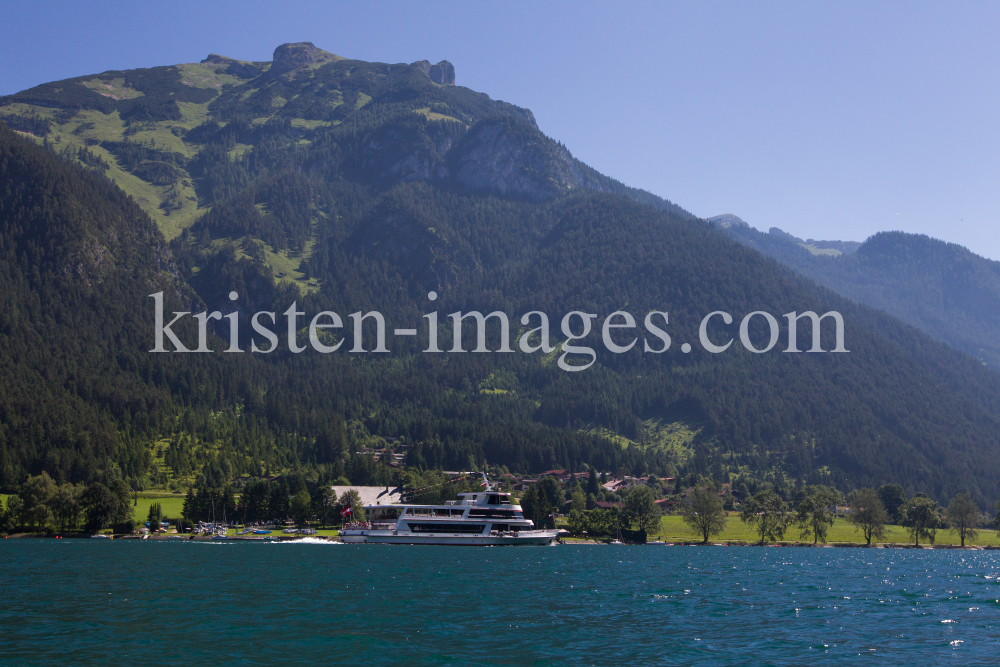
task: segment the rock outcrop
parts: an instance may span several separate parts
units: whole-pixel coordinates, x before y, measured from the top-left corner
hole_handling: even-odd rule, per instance
[[[272,76],[279,76],[299,69],[337,60],[342,58],[316,47],[311,42],[284,43],[275,49],[270,72]]]
[[[445,157],[460,136],[460,128],[454,123],[442,123],[432,122],[423,127],[411,125],[386,126],[373,132],[368,138],[361,157],[361,169],[383,181],[394,183],[445,179],[449,176]]]
[[[455,71],[454,67],[449,61],[443,60],[431,67],[429,73],[431,80],[439,84],[455,85]]]
[[[520,196],[537,201],[549,199],[558,191],[580,186],[580,181],[574,173],[568,153],[553,141],[525,123],[508,118],[481,121],[463,137],[452,158],[452,174],[457,181],[469,190],[488,191],[503,195]]]
[[[444,85],[455,85],[455,70],[453,65],[447,60],[443,60],[436,64],[432,65],[426,59],[412,63],[412,65],[420,70],[436,83]]]
[[[279,75],[300,67],[304,65],[314,64],[316,61],[315,54],[321,51],[310,42],[301,42],[299,43],[288,43],[278,46],[273,53],[273,62],[271,70],[273,75]]]

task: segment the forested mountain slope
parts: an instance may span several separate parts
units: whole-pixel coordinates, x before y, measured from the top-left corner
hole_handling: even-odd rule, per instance
[[[671,204],[595,173],[538,130],[530,112],[451,84],[446,64],[388,65],[347,60],[302,44],[279,47],[271,64],[212,57],[202,64],[109,73],[46,85],[1,100],[0,115],[29,139],[3,129],[3,228],[5,312],[32,312],[30,326],[7,320],[4,335],[36,353],[0,356],[20,381],[5,382],[0,415],[5,485],[43,469],[67,479],[84,479],[114,465],[133,476],[158,475],[184,481],[199,470],[219,480],[306,465],[327,467],[359,484],[373,478],[356,448],[379,437],[403,438],[409,465],[460,469],[492,463],[527,473],[562,467],[759,477],[781,485],[804,481],[849,487],[894,481],[944,498],[966,488],[987,503],[999,482],[1000,382],[980,364],[885,315],[823,290]],[[239,312],[241,347],[249,350],[253,312],[284,312],[293,301],[310,318],[322,309],[339,313],[346,323],[344,348],[334,353],[225,354],[229,329],[216,322],[211,354],[153,354],[152,293],[163,290],[171,300],[169,310]],[[415,338],[392,337],[393,327],[416,327],[437,311],[441,349],[452,348],[451,312],[506,312],[514,353],[429,353],[426,329]],[[787,353],[786,312],[844,312],[847,354]],[[574,310],[598,315],[585,345],[595,349],[593,367],[574,373],[560,369],[561,317]],[[386,314],[390,354],[353,354],[348,313],[373,310]],[[739,320],[760,309],[780,319],[780,342],[766,354],[751,354],[739,342]],[[612,354],[601,341],[601,324],[616,309],[634,315],[641,340],[626,354]],[[523,312],[547,312],[555,351],[525,354],[517,346]],[[699,345],[698,323],[715,309],[733,313],[732,326],[715,319],[708,333],[717,341],[737,339],[725,354],[709,354]],[[670,348],[659,355],[660,341],[642,321],[650,310],[669,311]],[[32,409],[78,413],[52,430]],[[758,349],[769,341],[759,317],[748,333]],[[808,349],[811,336],[803,323],[798,347]],[[468,321],[464,349],[477,345]],[[833,348],[832,328],[824,332],[824,349]],[[490,330],[488,348],[498,350],[497,332]],[[198,338],[190,325],[183,340]]]
[[[995,371],[1000,367],[1000,263],[978,256],[961,246],[918,235],[899,232],[881,232],[867,239],[855,252],[838,256],[817,256],[772,230],[768,235],[748,227],[734,227],[725,230],[733,238],[774,258],[813,280],[853,300],[878,308],[944,342],[985,362]]]

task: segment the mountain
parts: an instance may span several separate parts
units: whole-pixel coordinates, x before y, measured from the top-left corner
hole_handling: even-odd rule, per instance
[[[737,216],[733,214],[724,214],[708,218],[708,221],[721,228],[726,229],[733,227],[750,227],[747,223]]]
[[[1000,325],[1000,263],[976,255],[964,247],[919,235],[896,232],[881,232],[860,243],[803,241],[772,227],[767,235],[747,226],[727,229],[729,235],[741,243],[772,257],[810,279],[852,300],[872,306],[918,328],[932,337],[981,360],[994,370],[1000,369],[1000,341],[996,334]]]
[[[1000,472],[1000,380],[981,363],[872,308],[857,305],[745,247],[717,228],[671,203],[597,173],[540,131],[529,111],[459,86],[450,63],[383,64],[349,60],[301,43],[279,46],[271,62],[242,61],[215,55],[198,64],[111,72],[47,84],[1,99],[3,161],[0,171],[4,312],[31,312],[30,327],[5,319],[2,336],[38,351],[28,358],[0,345],[0,360],[17,373],[0,395],[0,465],[7,488],[41,469],[60,479],[88,479],[114,468],[153,485],[183,487],[199,475],[209,482],[305,468],[363,483],[388,481],[389,468],[355,452],[401,438],[409,466],[455,469],[493,465],[527,473],[560,467],[710,476],[776,484],[829,483],[845,489],[894,481],[943,499],[968,489],[983,506],[992,503]],[[346,328],[317,338],[341,351],[292,353],[284,342],[269,354],[227,354],[229,327],[219,320],[205,338],[213,354],[153,354],[153,294],[162,291],[172,311],[237,313],[239,349],[270,346],[250,325],[255,311],[338,312]],[[437,311],[440,348],[453,348],[451,312],[507,313],[514,353],[429,353],[425,314]],[[788,353],[787,312],[843,312],[848,353]],[[780,340],[770,352],[755,355],[740,344],[739,321],[754,310],[775,314]],[[376,346],[370,332],[355,342],[349,313],[383,312],[390,354],[351,354],[355,345]],[[604,319],[619,309],[634,315],[642,341],[619,355],[602,341]],[[561,369],[571,349],[559,323],[571,311],[596,314],[591,331],[569,363],[593,365],[577,373]],[[549,314],[554,350],[527,354],[517,344],[531,310]],[[726,353],[710,354],[698,343],[701,318],[718,309],[734,314],[732,326],[715,317],[707,333],[716,340],[736,339]],[[669,350],[644,319],[651,310],[668,311]],[[746,335],[759,350],[768,346],[769,334],[758,316]],[[189,317],[177,333],[193,349],[199,338]],[[423,326],[415,338],[392,336],[395,327]],[[468,321],[461,344],[470,351],[479,345]],[[499,330],[491,328],[484,344],[500,350]],[[833,329],[823,329],[824,350],[835,346]],[[299,319],[298,341],[309,341],[309,327]],[[81,418],[48,421],[44,410]]]

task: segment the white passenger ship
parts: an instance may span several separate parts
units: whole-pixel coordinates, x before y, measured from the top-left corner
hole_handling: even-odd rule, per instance
[[[557,530],[536,530],[532,521],[524,518],[520,506],[511,504],[511,494],[492,490],[488,482],[484,481],[485,490],[476,492],[459,493],[459,501],[448,501],[443,505],[417,505],[413,504],[365,505],[368,522],[348,524],[340,533],[342,541],[347,543],[463,545],[474,546],[513,545],[551,545],[556,541]]]

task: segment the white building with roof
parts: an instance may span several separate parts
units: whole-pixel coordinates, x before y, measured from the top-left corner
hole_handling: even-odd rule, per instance
[[[374,486],[332,486],[333,491],[337,494],[338,501],[346,491],[353,490],[357,492],[361,501],[362,506],[367,505],[375,505],[380,504],[384,505],[399,504],[400,502],[401,494],[392,487]]]

